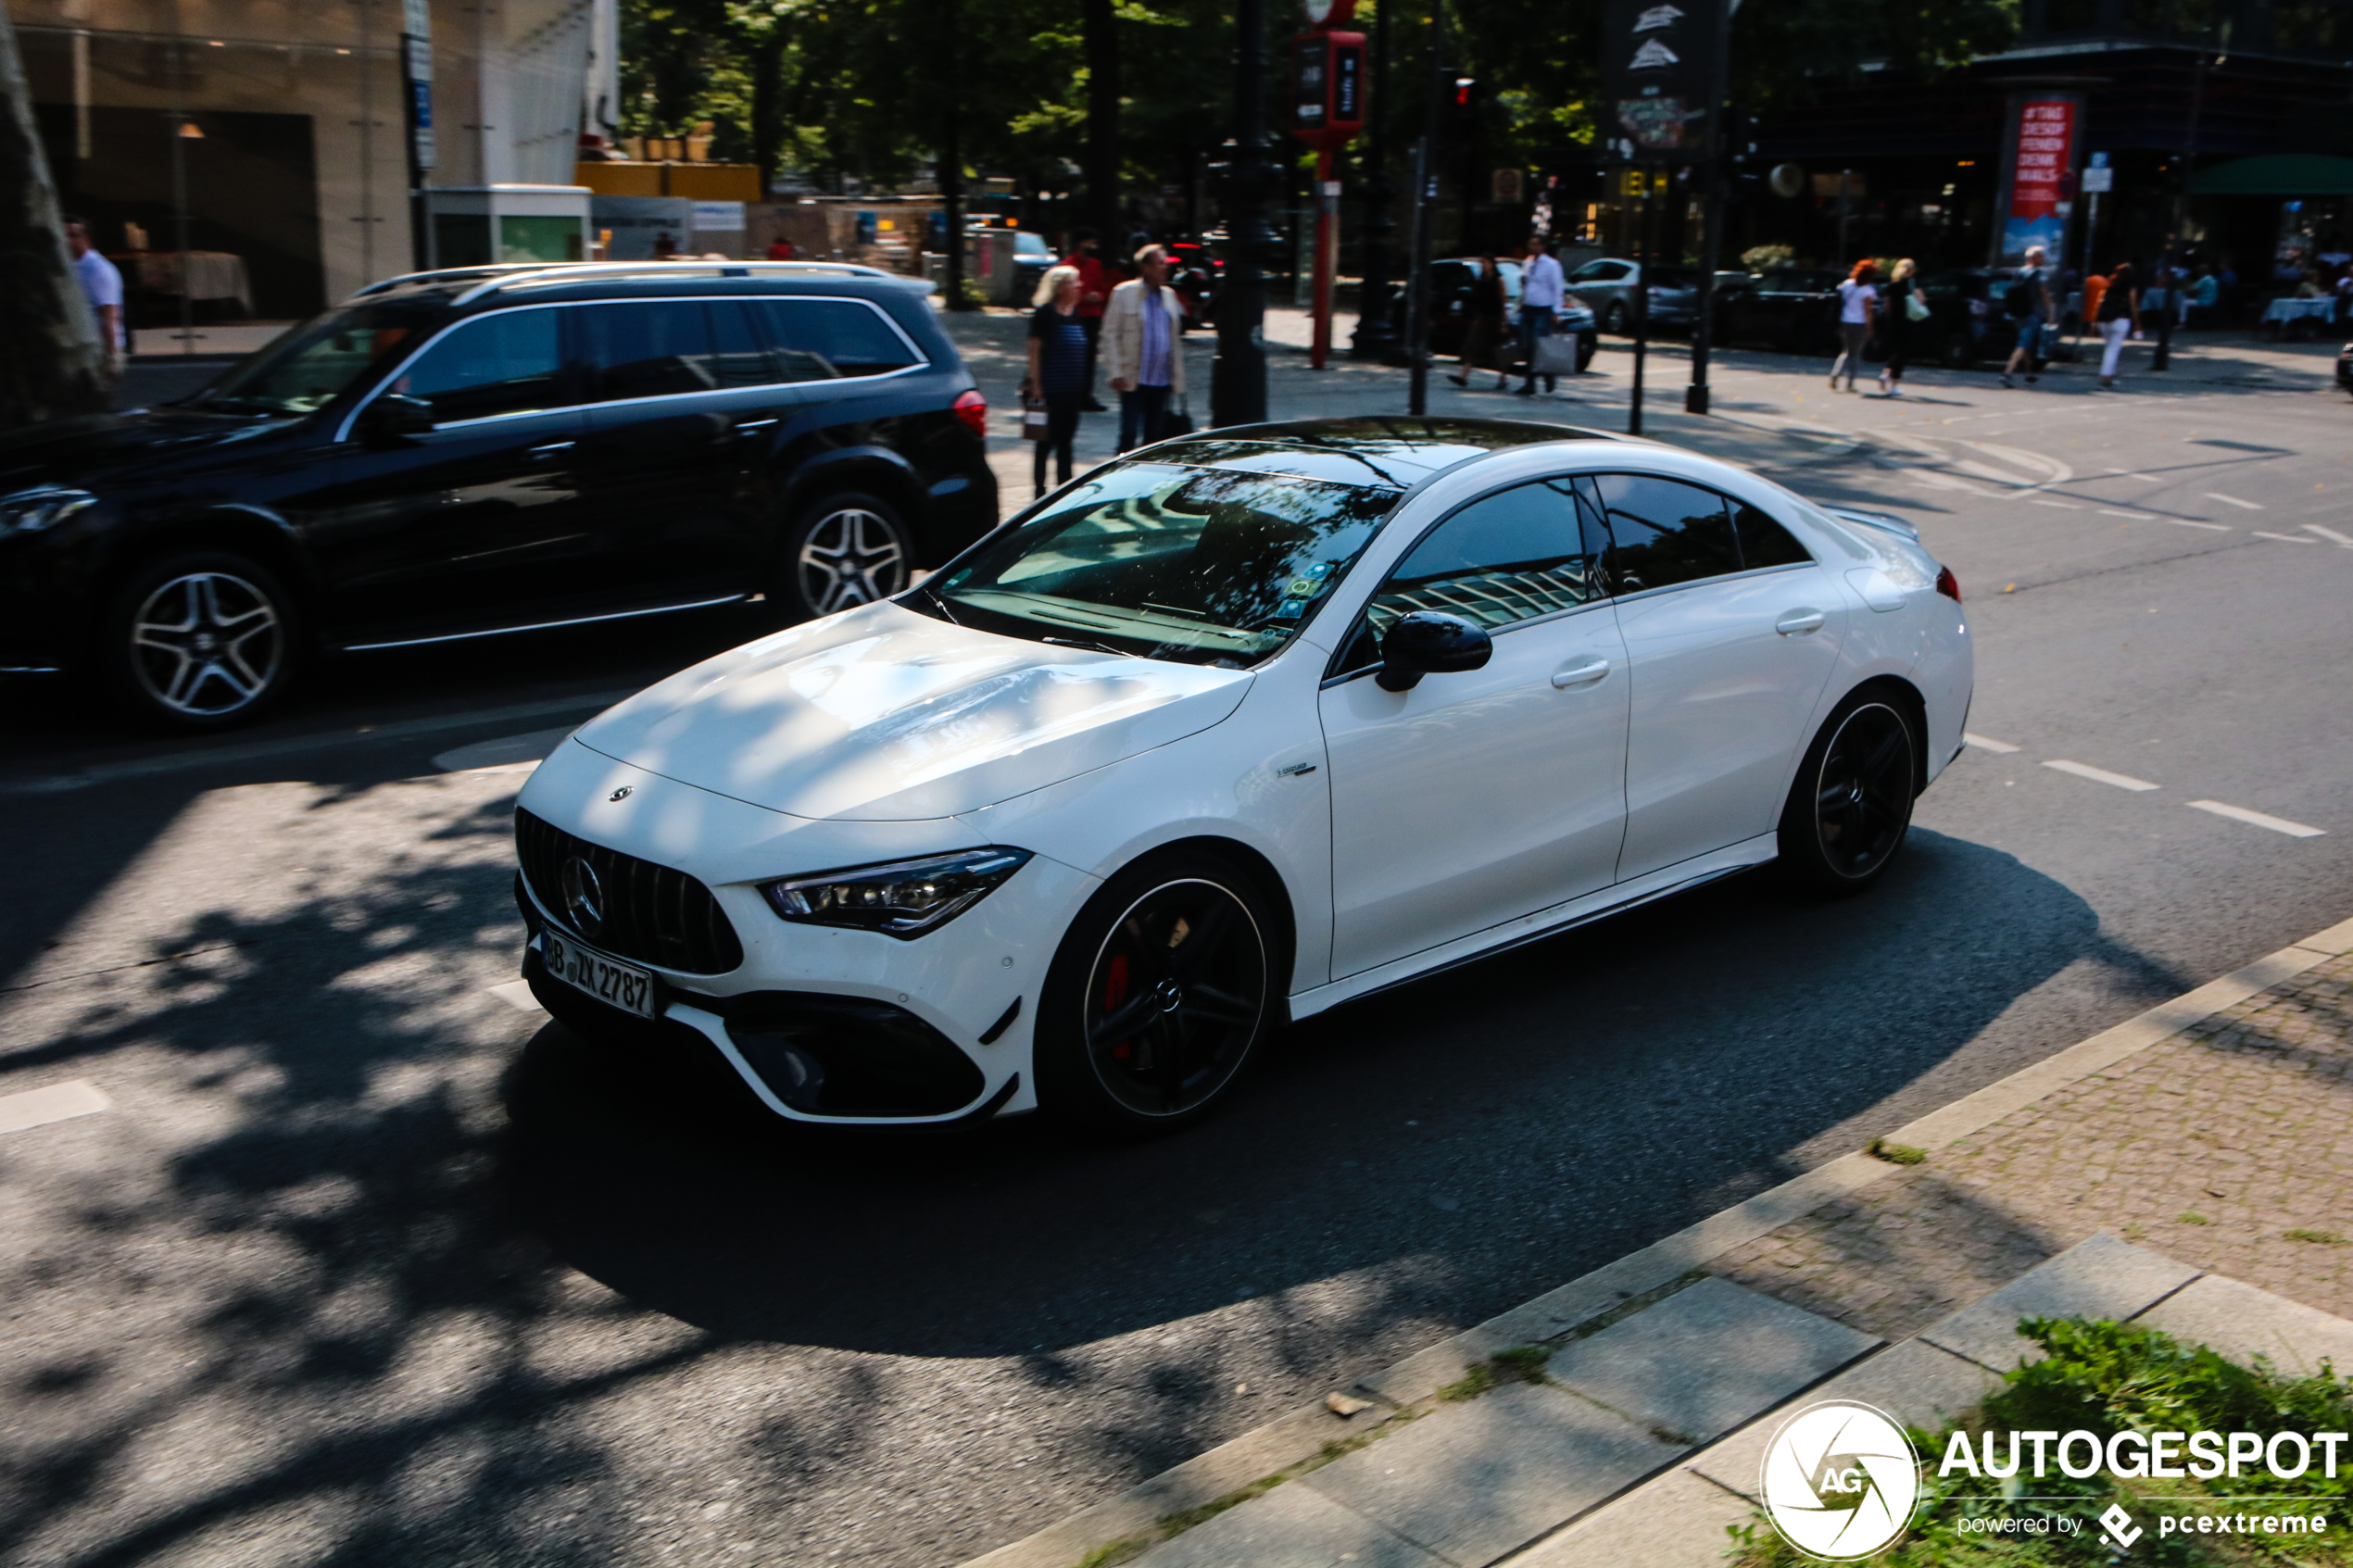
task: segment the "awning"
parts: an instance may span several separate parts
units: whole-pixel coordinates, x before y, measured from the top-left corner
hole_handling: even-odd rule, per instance
[[[2277,154],[2245,157],[2196,171],[2189,184],[2192,194],[2267,195],[2297,198],[2353,194],[2353,159],[2319,154]]]

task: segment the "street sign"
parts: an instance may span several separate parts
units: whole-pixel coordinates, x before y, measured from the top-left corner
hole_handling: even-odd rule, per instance
[[[1601,92],[1605,107],[1604,135],[1622,156],[1649,160],[1688,161],[1705,156],[1715,111],[1716,56],[1724,16],[1724,0],[1608,0],[1604,8]]]
[[[1365,36],[1353,32],[1315,31],[1302,34],[1294,41],[1291,132],[1302,143],[1327,153],[1345,144],[1362,132],[1365,111]]]
[[[2084,194],[2107,193],[2112,191],[2114,169],[2096,160],[2094,165],[2081,171],[2079,188]],[[2104,159],[2107,155],[2093,155],[2095,160]]]
[[[1492,201],[1500,205],[1516,205],[1522,201],[1524,189],[1524,171],[1516,167],[1493,169],[1491,178],[1491,194]]]

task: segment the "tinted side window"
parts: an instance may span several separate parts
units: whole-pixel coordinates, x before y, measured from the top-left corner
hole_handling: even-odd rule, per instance
[[[766,384],[780,378],[773,374],[761,338],[744,306],[734,300],[707,301],[714,347],[713,370],[720,386],[741,387]]]
[[[1565,486],[1538,483],[1516,486],[1472,503],[1441,523],[1396,567],[1367,607],[1367,617],[1377,635],[1413,610],[1441,610],[1460,615],[1488,628],[1504,627],[1588,602],[1600,596],[1593,560],[1583,539],[1574,500]]]
[[[1782,525],[1760,508],[1735,499],[1730,502],[1743,565],[1746,569],[1808,563],[1813,559],[1806,550]]]
[[[1738,548],[1723,498],[1712,491],[1678,481],[1647,475],[1603,474],[1597,481],[1614,546],[1612,569],[1619,593],[1664,587],[1742,570]]]
[[[429,400],[437,423],[558,407],[567,403],[558,311],[542,308],[498,312],[461,323],[424,353],[389,389]]]
[[[815,362],[813,374],[806,373],[808,366],[793,376],[798,380],[881,374],[920,362],[878,310],[857,299],[774,299],[766,302],[774,332],[789,357],[807,356]]]
[[[668,300],[591,306],[580,308],[594,378],[595,396],[601,401],[707,391],[720,384],[712,368],[712,347],[701,301]]]

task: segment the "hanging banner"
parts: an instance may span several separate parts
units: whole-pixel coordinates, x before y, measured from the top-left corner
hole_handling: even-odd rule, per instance
[[[1617,157],[1644,160],[1686,161],[1705,155],[1708,127],[1712,124],[1717,47],[1724,21],[1724,0],[1608,0],[1604,14],[1601,72],[1604,137]]]
[[[1999,260],[2020,262],[2030,246],[2040,245],[2054,258],[2061,255],[2066,224],[2059,204],[2071,195],[2082,103],[2078,97],[2064,95],[2022,94],[2013,99],[2014,110],[2008,135],[2009,159],[2006,172],[2008,194],[2004,212]]]

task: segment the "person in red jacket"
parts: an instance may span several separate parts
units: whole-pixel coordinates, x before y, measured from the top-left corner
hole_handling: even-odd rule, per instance
[[[1056,263],[1077,270],[1081,293],[1076,312],[1086,337],[1087,354],[1082,410],[1103,411],[1106,406],[1098,400],[1094,393],[1098,350],[1105,305],[1114,282],[1099,255],[1099,239],[1094,230],[1082,228],[1073,232],[1071,254]]]

